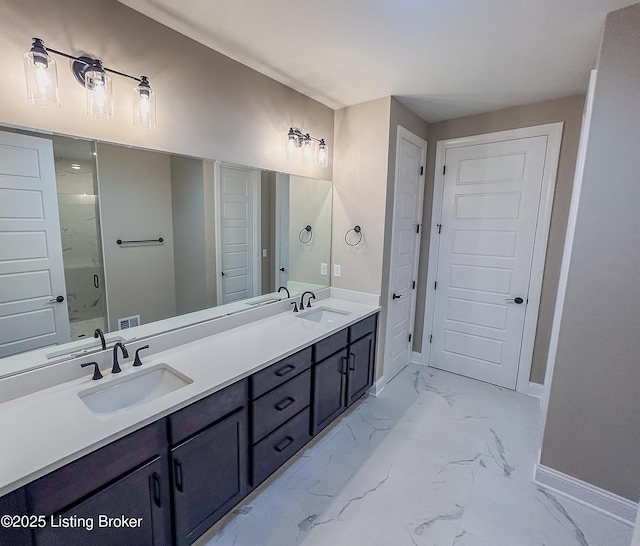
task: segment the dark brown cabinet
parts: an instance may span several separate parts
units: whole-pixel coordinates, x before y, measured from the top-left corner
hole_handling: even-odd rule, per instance
[[[192,542],[218,520],[245,496],[247,487],[247,413],[245,409],[241,409],[171,449],[172,480],[172,489],[174,505],[174,537],[176,545],[186,545]]]
[[[286,462],[312,438],[364,394],[373,383],[376,343],[377,314],[366,318],[254,374],[99,449],[11,493],[0,498],[0,515],[45,516],[46,526],[34,529],[0,529],[0,544],[75,545],[189,545],[246,496],[250,489],[257,486]]]
[[[311,431],[315,435],[335,419],[348,407],[364,394],[373,383],[377,321],[377,315],[373,315],[330,337],[316,344],[313,371],[313,405]]]

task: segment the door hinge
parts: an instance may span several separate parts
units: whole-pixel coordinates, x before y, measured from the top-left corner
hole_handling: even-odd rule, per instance
[[[443,166],[443,175],[447,174],[446,173],[446,166],[447,165]]]
[[[429,339],[429,343],[432,343],[433,337],[433,335],[430,335]]]
[[[416,227],[416,233],[419,234],[420,232],[420,224],[417,224]]]
[[[438,228],[438,234],[442,234],[441,233],[442,224],[436,224]]]
[[[438,281],[434,282],[434,290],[438,289],[437,288],[437,282]]]
[[[420,175],[423,175],[424,173],[424,168],[422,165],[420,168]]]
[[[416,282],[414,281],[412,281],[412,289],[415,289],[416,287]]]
[[[408,339],[409,342],[411,342],[412,338],[412,334],[409,334]]]

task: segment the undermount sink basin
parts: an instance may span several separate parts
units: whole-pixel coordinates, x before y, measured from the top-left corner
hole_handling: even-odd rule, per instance
[[[313,322],[331,324],[339,321],[351,313],[342,311],[326,308],[318,308],[311,311],[298,315],[298,317],[304,320],[308,320]]]
[[[165,364],[158,365],[142,370],[131,375],[114,380],[105,385],[98,385],[77,393],[81,400],[93,413],[100,414],[116,413],[124,410],[150,401],[181,388],[193,382],[192,380]]]

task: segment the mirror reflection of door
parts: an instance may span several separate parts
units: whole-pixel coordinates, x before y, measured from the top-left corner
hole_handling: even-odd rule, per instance
[[[252,297],[260,294],[260,206],[260,170],[220,164],[216,194],[220,238],[218,266],[218,303],[228,303]]]
[[[289,174],[277,173],[276,178],[275,219],[275,229],[276,233],[275,246],[276,246],[275,253],[276,258],[275,263],[275,290],[282,286],[287,288],[289,279],[289,213],[290,201]]]

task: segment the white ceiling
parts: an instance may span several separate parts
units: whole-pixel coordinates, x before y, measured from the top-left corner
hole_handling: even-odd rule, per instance
[[[217,0],[119,0],[125,4],[166,25],[333,108],[340,108],[393,94],[425,120],[432,122],[585,92],[589,73],[595,62],[606,13],[637,2],[625,0]]]

